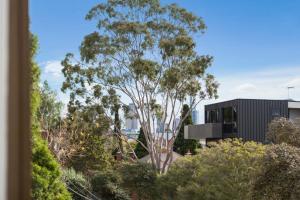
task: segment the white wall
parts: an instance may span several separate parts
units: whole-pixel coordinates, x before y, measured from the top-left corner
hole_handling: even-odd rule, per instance
[[[6,135],[7,127],[6,128],[7,120],[7,95],[8,97],[7,90],[7,86],[8,86],[7,82],[8,56],[8,4],[9,0],[0,0],[0,160],[0,199],[2,200],[6,199],[6,166],[7,162],[6,155],[6,149],[7,139]]]

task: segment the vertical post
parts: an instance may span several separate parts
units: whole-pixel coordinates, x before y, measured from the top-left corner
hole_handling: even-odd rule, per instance
[[[30,195],[31,181],[30,165],[31,155],[31,147],[30,140],[31,136],[30,131],[30,80],[29,49],[28,10],[28,0],[9,0],[9,72],[8,81],[9,85],[8,94],[8,172],[7,170],[8,178],[8,194],[7,198],[11,200],[16,200],[18,199],[27,200],[31,199]]]

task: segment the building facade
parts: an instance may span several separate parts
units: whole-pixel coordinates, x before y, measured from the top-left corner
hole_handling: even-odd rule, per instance
[[[192,121],[194,125],[199,124],[199,111],[194,109],[193,111],[192,109]]]
[[[133,104],[129,104],[129,109],[128,116],[125,120],[125,124],[126,130],[131,131],[135,130],[139,130],[140,127],[138,119],[135,115],[135,111],[134,111],[135,109]]]
[[[300,118],[300,102],[287,100],[272,100],[250,99],[234,99],[236,100],[226,101],[205,106],[205,124],[189,126],[185,126],[185,139],[190,139],[209,140],[231,138],[241,138],[246,141],[252,140],[259,142],[266,142],[265,135],[267,131],[268,125],[272,120],[278,117],[284,117],[293,120]]]

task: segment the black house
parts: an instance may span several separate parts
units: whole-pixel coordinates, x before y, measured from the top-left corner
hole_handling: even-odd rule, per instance
[[[268,125],[274,118],[281,117],[289,118],[291,120],[300,119],[300,102],[289,100],[271,100],[249,99],[237,99],[228,101],[207,105],[205,107],[205,124],[193,125],[185,127],[185,139],[195,139],[204,141],[229,138],[241,138],[244,140],[251,140],[259,142],[265,142],[265,135],[267,131]]]

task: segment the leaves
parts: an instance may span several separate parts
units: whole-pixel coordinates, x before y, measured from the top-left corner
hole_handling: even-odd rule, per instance
[[[41,97],[39,85],[40,71],[38,66],[34,60],[38,44],[37,41],[37,37],[32,34],[30,38],[31,46],[31,66],[32,70],[31,79],[32,83],[31,94],[31,109],[32,151],[32,183],[31,194],[33,199],[42,200],[58,199],[63,200],[67,200],[71,199],[70,195],[67,190],[64,184],[60,179],[61,175],[60,169],[58,164],[48,148],[46,143],[41,137],[41,131],[39,125],[38,109],[40,108],[41,98],[44,105],[49,103],[47,98],[49,97],[44,95],[50,95],[50,104],[52,104],[53,99],[51,99],[54,94],[49,91],[46,83],[46,90]]]
[[[254,186],[253,195],[253,199],[265,200],[278,199],[295,200],[300,198],[300,187],[299,189],[300,181],[300,149],[296,147],[290,146],[286,144],[282,144],[278,145],[272,145],[267,148],[267,151],[263,161],[262,167],[262,171],[257,177]]]
[[[180,128],[180,130],[176,139],[174,143],[174,151],[181,154],[181,155],[185,155],[189,150],[190,152],[190,153],[194,154],[196,153],[197,143],[199,143],[195,140],[188,139],[184,139],[184,126],[193,124],[191,114],[188,115],[188,116],[183,122]],[[181,115],[181,118],[184,118],[189,111],[189,107],[186,103],[183,107]]]
[[[138,117],[149,140],[159,144],[151,145],[150,154],[161,153],[160,148],[171,150],[175,137],[163,145],[161,139],[157,138],[154,121],[159,119],[169,125],[174,121],[184,102],[190,96],[194,99],[193,106],[202,100],[208,98],[216,98],[218,85],[213,76],[206,72],[213,60],[211,56],[200,55],[196,49],[196,36],[202,34],[206,27],[201,17],[199,17],[175,4],[167,5],[161,5],[158,0],[142,0],[138,1],[126,0],[108,0],[107,2],[98,4],[87,13],[86,19],[96,21],[97,25],[96,30],[85,37],[80,47],[81,60],[76,60],[71,54],[67,54],[62,63],[65,80],[61,90],[70,93],[69,111],[72,112],[97,105],[103,113],[99,115],[112,112],[113,105],[121,103],[109,93],[112,88],[116,92],[113,96],[124,95],[134,104],[134,116]],[[164,134],[177,135],[177,130],[167,127]]]
[[[259,171],[261,167],[262,158],[265,152],[265,148],[262,144],[258,144],[254,142],[247,142],[243,143],[241,140],[236,139],[223,141],[210,148],[206,148],[200,151],[199,155],[192,156],[176,161],[171,167],[165,176],[162,177],[163,187],[167,192],[170,195],[174,197],[174,199],[209,199],[219,200],[229,199],[227,200],[236,199],[249,199],[251,194],[251,185],[255,176]]]
[[[271,142],[275,144],[285,143],[289,144],[293,146],[300,147],[300,130],[299,126],[296,125],[296,122],[293,122],[285,118],[277,118],[279,119],[275,119],[269,124],[268,129],[266,136],[267,141]]]
[[[143,132],[142,127],[139,132],[138,141],[139,141],[136,146],[134,150],[136,154],[136,155],[139,159],[149,154],[147,150],[144,148],[148,146],[147,145],[147,144],[144,133]],[[140,144],[140,142],[144,144],[142,145],[146,146],[144,147]]]

